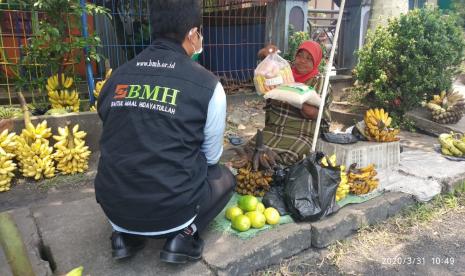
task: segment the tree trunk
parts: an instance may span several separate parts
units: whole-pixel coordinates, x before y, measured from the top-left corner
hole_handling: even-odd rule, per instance
[[[387,19],[391,17],[397,17],[408,12],[409,4],[408,0],[393,0],[389,1],[381,0],[371,0],[371,9],[370,18],[368,24],[368,29],[374,31],[378,25],[387,25]]]

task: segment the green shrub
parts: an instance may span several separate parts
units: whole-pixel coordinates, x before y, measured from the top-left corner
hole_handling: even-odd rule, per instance
[[[451,8],[453,12],[457,13],[457,17],[459,21],[463,28],[465,28],[465,0],[453,0],[451,4]]]
[[[464,56],[465,43],[463,31],[459,25],[456,17],[452,15],[444,15],[439,11],[430,7],[414,10],[397,18],[390,20],[387,26],[379,27],[373,32],[368,34],[367,41],[363,48],[358,51],[359,62],[354,71],[355,77],[359,85],[355,91],[359,93],[360,98],[366,99],[365,103],[372,107],[382,107],[399,115],[414,107],[419,106],[423,100],[432,98],[433,95],[450,88],[453,77],[456,73]]]

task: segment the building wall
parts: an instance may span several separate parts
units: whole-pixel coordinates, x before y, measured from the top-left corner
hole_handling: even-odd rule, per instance
[[[309,0],[308,3],[309,10],[310,9],[337,9],[337,7],[332,0]]]

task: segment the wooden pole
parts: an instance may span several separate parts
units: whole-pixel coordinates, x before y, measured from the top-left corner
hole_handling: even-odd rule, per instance
[[[333,63],[334,56],[338,41],[339,36],[339,32],[344,10],[345,4],[345,0],[342,0],[339,9],[339,13],[333,43],[330,54],[329,60],[326,66],[326,70],[325,75],[323,88],[321,98],[321,102],[317,119],[317,122],[314,134],[312,145],[312,152],[315,152],[322,118],[323,112],[324,110],[326,97],[329,84],[329,77]]]

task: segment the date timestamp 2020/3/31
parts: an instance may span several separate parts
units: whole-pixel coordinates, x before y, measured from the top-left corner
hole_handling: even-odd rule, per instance
[[[382,261],[382,264],[387,265],[425,265],[428,261],[430,264],[437,265],[454,265],[455,261],[456,260],[452,257],[429,257],[431,258],[426,257],[422,257],[402,256],[398,256],[394,257],[384,257]]]

